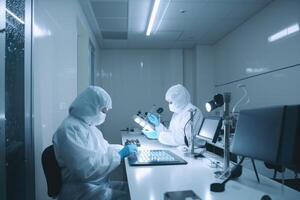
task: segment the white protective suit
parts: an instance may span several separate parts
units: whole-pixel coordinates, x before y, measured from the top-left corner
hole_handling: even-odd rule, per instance
[[[202,112],[195,106],[191,104],[191,98],[189,93],[186,88],[179,84],[171,87],[167,92],[165,98],[167,102],[173,102],[169,106],[170,111],[174,113],[170,122],[169,128],[165,128],[161,123],[156,129],[159,133],[159,139],[158,137],[160,143],[172,146],[176,146],[185,145],[184,138],[184,129],[186,133],[187,139],[191,139],[191,122],[187,122],[191,119],[190,109],[195,110],[194,123],[193,123],[195,131],[194,133],[197,134],[200,128],[203,118]]]
[[[112,105],[110,96],[102,88],[94,86],[90,86],[77,97],[71,105],[69,109],[69,115],[62,123],[53,136],[53,141],[56,158],[61,169],[62,179],[63,184],[58,200],[88,200],[119,199],[118,196],[128,199],[128,188],[126,189],[127,184],[120,182],[109,182],[108,177],[110,173],[120,164],[121,159],[118,153],[119,150],[116,145],[110,145],[103,137],[102,133],[96,126],[104,122],[106,114],[100,111],[103,107],[110,109]]]

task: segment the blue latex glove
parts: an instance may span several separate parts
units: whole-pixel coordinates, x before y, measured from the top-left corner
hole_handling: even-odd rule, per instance
[[[148,113],[147,116],[148,121],[155,126],[157,126],[161,123],[160,122],[159,118],[155,115],[151,113]]]
[[[133,144],[129,144],[131,145],[127,145],[122,149],[118,152],[121,157],[121,159],[125,159],[124,158],[134,154],[137,152],[137,146]]]
[[[152,131],[142,130],[143,134],[149,139],[158,139],[159,135],[160,134],[156,131]]]

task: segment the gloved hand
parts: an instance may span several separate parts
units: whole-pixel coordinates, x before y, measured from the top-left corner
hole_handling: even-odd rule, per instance
[[[155,115],[151,113],[148,113],[147,116],[148,121],[156,127],[157,126],[161,123],[160,122],[159,118]]]
[[[122,149],[118,152],[121,158],[121,159],[125,159],[124,158],[136,153],[137,151],[137,146],[133,144],[129,144],[131,145],[127,145]]]
[[[148,136],[148,138],[153,139],[158,139],[159,135],[159,133],[155,131],[152,131],[147,134]]]

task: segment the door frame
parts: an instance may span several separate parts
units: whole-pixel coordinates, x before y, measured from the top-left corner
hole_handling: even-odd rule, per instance
[[[24,199],[35,199],[34,157],[33,134],[32,124],[33,120],[32,113],[32,98],[33,100],[32,91],[32,32],[33,0],[25,0],[25,19],[24,52],[24,91],[25,95],[24,100],[25,110],[24,114],[25,130],[25,166],[26,194]],[[5,200],[7,198],[6,183],[6,151],[5,122],[6,118],[5,117],[5,49],[6,36],[5,31],[0,34],[0,186],[0,198]],[[0,0],[0,30],[5,29],[6,25],[6,0]]]
[[[6,199],[6,161],[5,157],[6,153],[5,144],[5,31],[4,31],[0,33],[0,186],[1,184],[0,191],[0,198]],[[5,30],[6,12],[6,0],[0,0],[0,29]]]
[[[25,116],[24,115],[25,147],[25,176],[26,184],[25,188],[26,194],[25,200],[35,200],[35,173],[34,150],[34,142],[33,121],[33,95],[32,64],[32,42],[33,22],[32,24],[33,18],[33,0],[25,0],[25,22],[24,55],[24,95],[25,93],[24,100],[24,108],[25,108],[24,112]]]

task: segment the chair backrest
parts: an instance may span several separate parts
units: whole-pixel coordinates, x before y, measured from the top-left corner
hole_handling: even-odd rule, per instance
[[[48,196],[54,198],[56,198],[58,195],[61,189],[62,184],[61,177],[61,172],[56,159],[55,156],[54,149],[53,145],[50,145],[43,151],[42,156],[42,164],[47,183]]]

